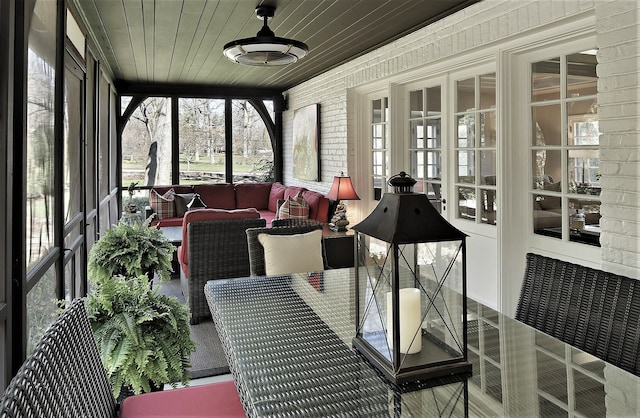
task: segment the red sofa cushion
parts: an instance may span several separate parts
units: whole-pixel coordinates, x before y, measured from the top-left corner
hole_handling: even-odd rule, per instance
[[[208,209],[197,209],[189,211],[185,214],[182,223],[182,240],[181,245],[178,250],[178,259],[185,274],[188,278],[188,224],[192,222],[231,219],[260,218],[260,213],[254,208],[239,209],[235,210],[215,209]]]
[[[283,197],[285,200],[290,197],[293,198],[299,193],[302,194],[303,191],[308,190],[302,187],[292,186],[287,186]]]
[[[203,184],[193,185],[193,191],[199,194],[201,199],[207,208],[226,209],[230,210],[232,209],[236,209],[236,203],[234,185],[227,183],[216,183],[212,184]]]
[[[326,197],[319,193],[314,191],[307,190],[302,192],[302,196],[309,206],[309,219],[313,219],[324,222],[328,222],[329,201]]]
[[[278,200],[284,200],[284,194],[287,187],[280,183],[273,183],[271,187],[270,193],[269,197],[268,210],[275,213],[278,211]]]
[[[153,186],[152,190],[155,190],[158,194],[162,195],[168,191],[168,190],[173,189],[176,194],[180,194],[189,193],[193,192],[193,187],[190,185],[160,185],[158,186]]]
[[[241,401],[233,381],[225,381],[216,383],[149,393],[128,397],[123,402],[120,409],[120,418],[146,418],[169,417],[176,418],[199,417],[245,417]]]
[[[269,200],[272,184],[269,182],[253,182],[249,183],[238,183],[235,185],[236,207],[239,208],[254,208],[258,210],[268,209],[269,204]]]

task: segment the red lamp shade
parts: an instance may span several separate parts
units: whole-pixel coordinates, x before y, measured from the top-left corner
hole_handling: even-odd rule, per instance
[[[353,185],[349,176],[344,176],[334,176],[333,184],[330,190],[326,196],[329,199],[337,201],[342,200],[361,200],[354,189]]]

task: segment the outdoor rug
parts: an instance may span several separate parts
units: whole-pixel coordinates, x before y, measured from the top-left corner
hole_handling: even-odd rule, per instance
[[[191,337],[195,344],[196,350],[192,353],[190,358],[191,366],[189,370],[191,379],[220,375],[229,373],[229,369],[220,340],[212,320],[210,319],[204,319],[198,324],[194,325],[190,325],[191,331]],[[186,303],[181,291],[180,282],[179,278],[174,278],[168,282],[160,282],[161,287],[159,293],[175,297],[183,303]],[[156,275],[154,282],[154,286],[158,284]]]

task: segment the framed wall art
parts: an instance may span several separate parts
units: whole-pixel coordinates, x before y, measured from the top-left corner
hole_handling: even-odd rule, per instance
[[[294,110],[293,131],[293,175],[296,179],[311,181],[320,181],[320,104],[313,104]]]

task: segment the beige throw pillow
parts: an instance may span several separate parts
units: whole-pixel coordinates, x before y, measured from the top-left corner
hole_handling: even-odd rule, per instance
[[[264,233],[258,234],[258,240],[262,245],[264,249],[265,263],[265,271],[267,275],[273,275],[322,271],[324,267],[322,253],[322,230],[315,230],[308,233],[289,235],[273,235]]]

